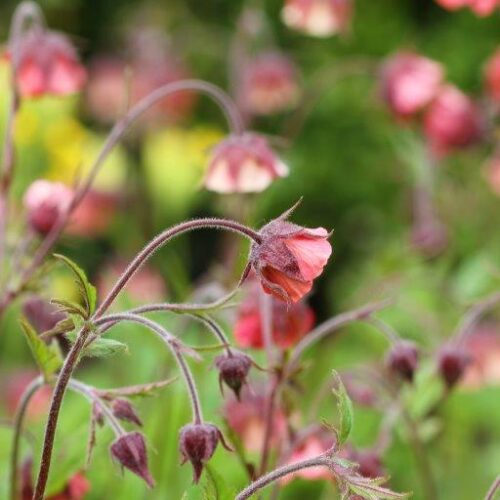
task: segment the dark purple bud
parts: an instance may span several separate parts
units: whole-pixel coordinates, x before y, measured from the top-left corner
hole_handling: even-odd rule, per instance
[[[404,379],[410,382],[413,381],[414,374],[418,366],[418,362],[419,354],[417,346],[413,342],[405,341],[399,341],[391,349],[387,356],[386,363],[389,369],[400,376]]]
[[[438,356],[438,369],[441,376],[449,388],[453,387],[456,384],[463,374],[469,362],[469,357],[464,349],[453,345],[449,345],[442,348]]]
[[[33,295],[25,300],[22,307],[23,309],[23,313],[33,327],[40,333],[50,330],[55,327],[55,325],[65,317],[53,304],[35,295]]]
[[[118,461],[121,465],[140,477],[152,488],[154,485],[154,481],[149,471],[145,440],[142,434],[138,432],[131,432],[121,436],[113,442],[110,448],[110,452],[113,458]]]
[[[380,455],[379,453],[374,450],[367,449],[363,450],[357,450],[355,453],[355,461],[358,465],[358,473],[363,476],[369,478],[377,478],[385,476],[385,473]]]
[[[101,427],[104,425],[104,414],[103,414],[101,406],[97,403],[94,402],[92,406],[92,417],[93,421]]]
[[[216,358],[215,365],[219,371],[219,381],[221,388],[221,392],[223,389],[223,382],[234,391],[237,399],[240,400],[240,392],[242,387],[246,382],[249,371],[252,365],[252,361],[250,357],[242,353],[233,352],[230,354],[225,354]]]
[[[115,417],[122,420],[130,422],[142,427],[142,422],[135,408],[127,399],[120,398],[114,400],[112,404],[112,411]]]
[[[204,465],[213,455],[217,447],[219,440],[227,450],[232,451],[226,443],[220,430],[213,424],[203,423],[205,424],[188,424],[181,428],[179,438],[179,448],[182,458],[182,464],[189,460],[193,467],[193,481],[196,485],[200,478]]]
[[[32,469],[33,461],[31,456],[26,458],[21,465],[19,473],[20,482],[19,495],[19,500],[31,500],[33,496],[34,492],[33,482],[32,475]]]

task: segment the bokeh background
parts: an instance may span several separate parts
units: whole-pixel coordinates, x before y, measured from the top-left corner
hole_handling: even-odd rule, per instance
[[[446,157],[438,167],[435,195],[436,207],[449,232],[449,244],[439,256],[427,259],[410,244],[413,161],[418,161],[420,138],[389,114],[377,91],[377,64],[399,48],[415,49],[444,64],[448,80],[479,99],[483,92],[483,65],[499,43],[500,15],[478,18],[468,11],[447,12],[430,0],[356,0],[352,29],[343,36],[317,40],[289,30],[280,20],[281,0],[246,2],[263,13],[265,29],[251,47],[281,49],[291,56],[300,70],[303,88],[312,95],[309,106],[274,117],[256,119],[251,126],[275,138],[275,147],[290,167],[290,175],[260,194],[244,197],[218,195],[200,188],[208,151],[227,131],[221,112],[200,95],[180,120],[153,120],[136,128],[108,160],[96,184],[98,193],[85,228],[64,236],[57,249],[81,264],[94,282],[103,283],[151,237],[165,227],[188,217],[226,214],[260,227],[302,197],[304,202],[293,218],[300,224],[333,228],[334,256],[310,297],[318,322],[335,313],[380,297],[397,296],[397,304],[382,315],[404,337],[416,340],[430,356],[411,398],[416,413],[431,406],[436,391],[430,374],[432,353],[452,332],[469,305],[499,288],[500,266],[499,198],[485,180],[484,165],[492,150],[487,142]],[[141,33],[160,33],[170,58],[181,61],[189,74],[231,89],[230,49],[245,1],[233,0],[171,0],[141,1],[115,0],[49,0],[40,2],[50,27],[69,33],[89,67],[104,56],[129,56]],[[441,499],[480,499],[500,469],[500,388],[492,385],[473,388],[458,387],[433,416],[427,444]],[[38,176],[70,182],[78,168],[93,159],[110,126],[91,113],[84,95],[61,99],[47,98],[23,104],[17,132],[19,155],[14,194],[20,200],[26,187]],[[177,433],[188,417],[187,399],[180,384],[172,384],[157,397],[138,401],[150,450],[151,468],[158,487],[148,492],[138,478],[111,465],[107,449],[112,433],[100,430],[95,455],[87,475],[93,487],[86,498],[157,499],[202,498],[202,489],[190,485],[190,469],[178,466]],[[177,301],[187,299],[198,285],[216,281],[230,287],[241,265],[227,266],[234,252],[242,262],[247,248],[234,246],[233,238],[205,230],[179,239],[154,257],[143,287],[121,299],[123,305],[158,296]],[[176,371],[171,360],[144,331],[126,326],[120,337],[129,343],[129,353],[107,360],[88,360],[80,367],[80,377],[103,387],[145,382],[172,375]],[[305,413],[315,396],[310,381],[327,378],[332,367],[340,370],[382,359],[387,344],[369,328],[355,325],[308,354],[315,363],[303,378],[305,389],[298,403]],[[70,473],[83,467],[88,426],[88,406],[71,393],[64,404],[51,486],[54,492]],[[12,379],[35,367],[18,325],[19,307],[13,307],[0,326],[1,405],[7,419]],[[411,452],[398,432],[383,459],[396,491],[414,491],[415,499],[424,499]],[[221,422],[222,401],[217,388],[217,375],[207,362],[195,368],[206,414],[213,422]],[[371,446],[383,415],[357,406],[353,441],[359,446]],[[326,483],[297,480],[285,488],[280,499],[335,498],[334,488]],[[220,449],[211,464],[235,488],[245,485],[245,477],[237,462]],[[44,291],[50,296],[70,296],[75,293],[68,273],[56,268]],[[0,497],[5,498],[10,429],[0,428]],[[17,1],[3,0],[0,6],[0,40],[7,40],[9,20]],[[8,95],[6,64],[0,64],[0,129],[4,125]],[[176,318],[165,321],[194,342],[200,331]],[[43,413],[30,419],[29,429],[39,447],[44,423]],[[320,405],[320,417],[335,415],[334,401],[327,395]],[[499,335],[500,316],[491,315],[491,328]],[[357,68],[345,77],[347,67]]]

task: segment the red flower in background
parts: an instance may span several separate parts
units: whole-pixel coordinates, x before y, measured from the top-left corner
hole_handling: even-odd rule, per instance
[[[262,228],[260,232],[262,239],[261,244],[253,243],[251,252],[250,260],[257,276],[265,292],[287,302],[297,302],[312,289],[313,280],[321,274],[332,252],[332,247],[328,241],[329,233],[325,228],[308,229],[288,222],[279,217]]]
[[[485,68],[485,83],[486,89],[491,99],[497,103],[500,103],[500,47],[495,52],[487,62]]]
[[[476,15],[481,16],[487,16],[493,13],[493,12],[500,4],[500,0],[436,0],[439,5],[446,9],[451,10],[455,10],[459,9],[463,7],[469,7]]]
[[[500,196],[500,154],[496,154],[487,161],[485,168],[484,174],[487,181],[491,189],[496,195]]]
[[[353,8],[351,0],[286,0],[282,10],[282,18],[284,23],[289,27],[313,36],[322,37],[327,37],[347,30],[351,22]]]
[[[476,106],[470,98],[453,85],[447,85],[442,87],[437,97],[431,104],[424,117],[424,132],[434,152],[438,154],[444,154],[454,149],[468,146],[476,142],[481,136],[483,128],[482,117]]]
[[[381,75],[381,89],[383,97],[392,112],[399,116],[406,117],[420,111],[431,102],[438,92],[443,80],[444,72],[442,65],[428,58],[412,52],[399,52],[388,59],[383,65]]]
[[[77,92],[84,86],[87,77],[86,71],[79,61],[76,51],[67,38],[58,33],[36,29],[32,29],[25,34],[18,45],[18,63],[16,79],[19,92],[23,97],[37,97],[45,95],[53,95],[60,96]]]
[[[283,349],[291,347],[310,331],[314,324],[314,314],[311,308],[302,301],[289,306],[284,302],[272,298],[272,331],[273,343]],[[253,282],[248,294],[240,307],[234,331],[235,340],[242,348],[263,348],[264,344],[260,306],[260,292],[257,282]]]
[[[214,150],[207,171],[204,182],[205,187],[210,190],[221,193],[250,192],[260,192],[267,188],[275,178],[286,176],[288,172],[287,166],[273,153],[264,137],[251,133],[246,133],[242,135],[234,135],[222,141]]]
[[[269,115],[288,110],[296,104],[300,95],[300,89],[297,79],[296,69],[291,60],[285,55],[274,52],[268,52],[259,55],[245,64],[240,77],[238,92],[238,101],[243,111],[255,115]]]

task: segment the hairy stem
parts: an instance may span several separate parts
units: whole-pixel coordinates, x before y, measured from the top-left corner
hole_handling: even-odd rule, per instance
[[[493,500],[497,491],[500,489],[500,475],[499,475],[492,484],[485,497],[485,500]]]

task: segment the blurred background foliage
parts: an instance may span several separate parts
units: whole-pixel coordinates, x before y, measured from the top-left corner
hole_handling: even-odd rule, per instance
[[[430,0],[356,0],[353,28],[346,36],[317,40],[290,31],[280,21],[281,0],[261,1],[270,31],[259,44],[278,47],[292,56],[300,69],[305,89],[318,89],[313,106],[298,131],[293,128],[303,118],[293,111],[280,117],[256,120],[253,127],[278,138],[286,136],[278,145],[291,170],[290,176],[276,182],[262,194],[246,197],[245,205],[256,207],[251,222],[258,227],[304,196],[304,202],[293,218],[300,224],[333,228],[334,256],[310,299],[319,320],[360,303],[386,296],[397,296],[397,305],[382,315],[404,336],[419,341],[429,353],[450,335],[469,304],[498,288],[500,280],[499,198],[492,193],[483,176],[483,164],[489,153],[486,145],[448,156],[439,169],[436,185],[437,209],[449,228],[450,245],[437,259],[422,258],[409,244],[412,176],[410,146],[417,139],[390,116],[378,98],[375,68],[380,60],[400,48],[414,48],[445,65],[448,79],[470,94],[481,94],[483,65],[499,42],[500,22],[497,14],[480,20],[468,11],[446,12]],[[72,257],[97,281],[104,266],[115,258],[128,259],[150,237],[173,222],[201,215],[243,215],[238,199],[217,195],[200,189],[208,151],[227,131],[220,112],[206,99],[198,98],[193,116],[175,124],[146,131],[139,142],[133,138],[115,150],[100,174],[96,187],[119,194],[123,202],[106,231],[94,237],[64,236],[57,251]],[[152,25],[166,33],[171,51],[186,61],[192,75],[229,88],[228,51],[244,2],[237,0],[48,0],[40,2],[51,27],[71,34],[87,63],[100,54],[124,52],[126,35],[137,26]],[[498,387],[472,392],[458,389],[438,412],[441,429],[428,449],[438,482],[440,499],[479,499],[498,472],[500,461],[500,395]],[[77,170],[88,165],[105,138],[107,128],[93,121],[79,97],[48,99],[23,104],[16,135],[19,152],[15,194],[19,201],[27,185],[39,176],[71,182]],[[177,430],[188,419],[186,397],[180,384],[173,384],[159,396],[139,402],[151,451],[150,460],[158,486],[148,493],[139,479],[110,466],[107,445],[111,436],[102,431],[88,476],[93,487],[87,498],[169,498],[201,498],[201,489],[189,485],[190,469],[178,467]],[[220,264],[209,272],[229,285],[236,275],[225,269],[222,236],[204,231],[181,238],[153,258],[153,266],[162,274],[172,300],[187,299],[197,281],[207,281],[208,266],[214,259]],[[129,354],[105,362],[89,361],[81,367],[81,377],[100,386],[142,383],[174,374],[170,356],[159,351],[156,341],[135,327],[125,326],[120,337],[129,343]],[[305,391],[300,403],[305,413],[315,395],[307,389],[309,381],[326,378],[332,367],[343,369],[358,363],[380,360],[387,346],[367,328],[354,325],[310,354],[315,363],[304,381]],[[67,471],[82,468],[85,454],[88,408],[76,395],[69,395],[64,406],[56,449],[52,488],[67,477]],[[0,328],[0,368],[3,376],[31,366],[30,354],[19,334],[18,309],[12,308]],[[384,459],[395,490],[416,492],[414,498],[423,499],[411,454],[398,435]],[[208,371],[209,362],[195,368],[207,417],[216,422],[222,421],[216,371]],[[331,498],[334,490],[329,485],[298,480],[284,489],[282,499]],[[371,410],[356,408],[355,443],[368,447],[373,441],[381,417]],[[244,475],[237,462],[219,449],[211,466],[237,487],[244,485]],[[74,294],[68,273],[56,269],[45,293],[57,296]],[[3,0],[0,6],[0,39],[6,40],[9,20],[17,1]],[[8,96],[5,63],[0,73],[0,129],[4,126]],[[0,429],[0,464],[7,463],[10,429]],[[353,60],[360,66],[359,74],[336,79]],[[322,416],[334,414],[334,402],[327,396],[321,404]],[[30,431],[41,440],[44,419],[31,422]],[[7,468],[0,467],[0,497],[5,497]],[[189,326],[188,341],[195,343],[201,331]],[[173,329],[187,328],[181,320],[170,320]],[[422,375],[422,390],[432,383]],[[238,249],[243,260],[246,247]]]

